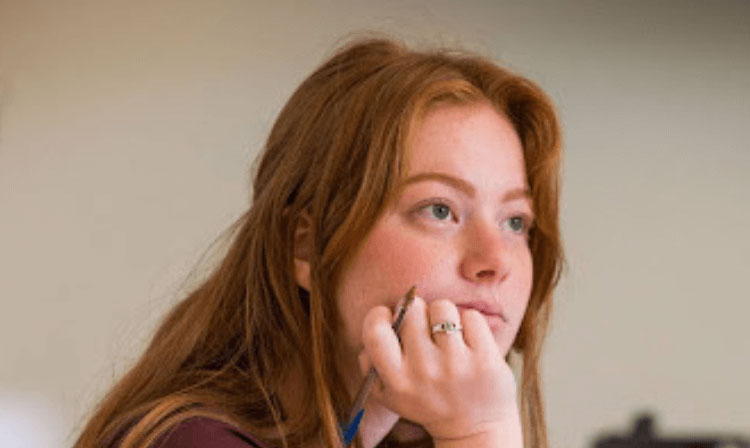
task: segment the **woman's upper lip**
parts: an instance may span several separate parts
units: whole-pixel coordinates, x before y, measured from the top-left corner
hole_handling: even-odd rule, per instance
[[[480,300],[475,300],[473,301],[465,302],[456,304],[457,308],[461,308],[474,309],[486,315],[496,316],[507,322],[507,319],[503,312],[497,307],[491,305],[490,301]]]

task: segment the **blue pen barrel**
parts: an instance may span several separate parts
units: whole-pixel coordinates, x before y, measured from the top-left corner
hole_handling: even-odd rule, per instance
[[[350,423],[348,428],[342,428],[343,432],[344,445],[347,446],[349,445],[355,436],[360,423],[364,413],[364,409],[361,409]]]

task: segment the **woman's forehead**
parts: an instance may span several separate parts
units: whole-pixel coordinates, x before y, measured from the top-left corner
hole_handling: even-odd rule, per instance
[[[431,111],[416,125],[404,149],[404,159],[406,163],[401,167],[402,182],[412,176],[430,172],[443,173],[459,178],[493,179],[499,177],[508,181],[525,183],[526,169],[521,143],[513,125],[506,117],[498,113],[492,106],[484,104],[442,106]]]

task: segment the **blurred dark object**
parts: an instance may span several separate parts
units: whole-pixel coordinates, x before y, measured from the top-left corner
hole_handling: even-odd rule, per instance
[[[596,439],[595,448],[750,448],[750,441],[739,437],[725,436],[708,437],[704,436],[691,436],[667,438],[660,438],[654,435],[654,417],[649,414],[643,414],[636,421],[632,434],[628,436],[618,436],[606,435]]]

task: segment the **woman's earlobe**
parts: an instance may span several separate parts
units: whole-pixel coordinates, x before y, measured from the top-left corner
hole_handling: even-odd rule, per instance
[[[297,221],[294,237],[294,260],[295,276],[297,284],[304,289],[309,292],[311,288],[310,285],[310,261],[312,253],[312,222],[307,212],[302,212]]]
[[[295,271],[295,276],[297,284],[302,288],[309,293],[311,288],[310,285],[310,265],[308,261],[297,258],[294,259]]]

